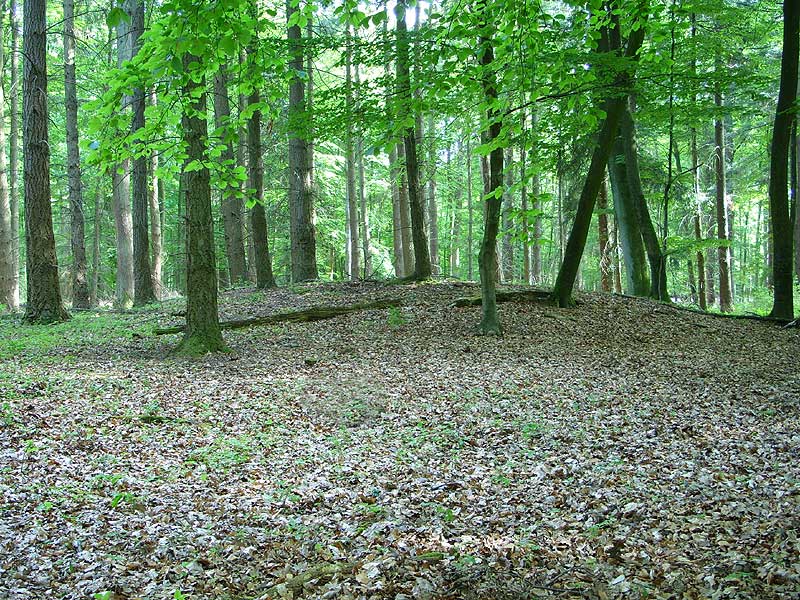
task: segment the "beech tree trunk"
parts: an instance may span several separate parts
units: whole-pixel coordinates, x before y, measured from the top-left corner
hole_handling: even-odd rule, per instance
[[[403,255],[404,277],[409,277],[413,275],[414,269],[414,256],[411,221],[408,188],[408,183],[406,175],[405,156],[405,146],[401,143],[397,145],[397,155],[399,175],[399,185],[398,189],[399,199],[401,232],[401,236]]]
[[[102,184],[98,183],[96,189],[94,207],[93,242],[92,249],[92,276],[90,288],[90,306],[97,306],[99,302],[99,291],[100,269],[101,260],[100,255],[101,250],[100,243],[101,239],[102,205]]]
[[[5,117],[5,82],[0,77],[0,311],[4,308],[14,312],[18,307],[18,296],[16,292],[16,272],[17,268],[14,255],[14,245],[17,234],[12,226],[12,210],[7,169]],[[0,9],[0,65],[4,64],[5,57],[4,48],[4,41],[5,1]],[[13,96],[10,102],[15,103]]]
[[[784,0],[783,6],[784,20],[780,86],[771,146],[770,181],[769,187],[770,209],[770,219],[773,235],[773,281],[774,289],[773,306],[770,316],[789,320],[794,319],[792,263],[792,240],[793,236],[787,190],[789,148],[792,123],[795,117],[793,110],[797,96],[800,19],[800,6],[796,0]]]
[[[18,97],[19,83],[19,24],[17,16],[18,8],[16,0],[11,0],[10,5],[11,52],[10,61],[10,87],[15,93],[11,95],[10,102],[9,168],[11,228],[11,245],[13,270],[13,280],[10,291],[6,298],[7,306],[16,310],[19,306],[19,297],[20,279],[19,275],[20,263],[20,213],[19,190],[19,103]]]
[[[24,5],[23,54],[24,58],[23,103],[24,181],[27,290],[27,300],[24,318],[26,322],[43,324],[67,320],[69,316],[63,305],[60,291],[58,269],[50,201],[50,147],[48,137],[48,124],[46,44],[47,29],[45,0],[27,0]]]
[[[514,249],[512,237],[512,224],[511,213],[513,209],[513,197],[511,193],[511,187],[513,184],[513,149],[509,147],[505,149],[504,166],[504,180],[503,203],[502,217],[503,223],[503,237],[502,242],[503,246],[502,257],[502,273],[504,282],[511,282],[514,278]]]
[[[276,287],[272,266],[268,237],[266,212],[264,202],[263,168],[261,148],[261,110],[256,110],[248,121],[247,128],[247,138],[249,187],[254,190],[255,202],[250,212],[250,232],[253,239],[256,276],[256,287],[260,289]],[[257,89],[250,94],[248,104],[256,104],[260,102],[260,95]]]
[[[345,69],[346,73],[345,82],[345,105],[347,120],[345,135],[346,214],[347,236],[348,247],[347,251],[348,263],[347,274],[350,280],[355,281],[359,279],[360,268],[359,247],[359,231],[358,202],[356,186],[356,165],[354,145],[354,121],[355,117],[354,110],[352,63],[352,45],[353,41],[350,26],[347,24],[346,33]]]
[[[130,159],[125,159],[112,168],[113,209],[114,213],[116,244],[116,276],[115,305],[119,308],[127,308],[132,305],[134,298],[133,237],[132,231],[133,227],[132,220],[130,192]],[[130,60],[132,49],[129,23],[122,19],[117,27],[117,49],[118,67],[122,66],[126,61]],[[127,110],[131,100],[130,96],[124,96],[121,103],[121,110]]]
[[[399,189],[400,185],[399,179],[400,175],[397,165],[398,160],[397,155],[396,146],[392,146],[389,153],[389,166],[390,188],[392,198],[393,220],[393,251],[395,276],[399,278],[405,276],[402,230],[401,213]]]
[[[292,281],[298,282],[318,279],[311,171],[311,164],[309,151],[310,115],[305,99],[306,84],[299,74],[304,70],[304,51],[300,26],[288,27],[287,37],[290,56],[289,69],[295,73],[289,84],[289,195]],[[287,20],[291,20],[292,16],[298,9],[291,0],[287,0]]]
[[[364,137],[362,131],[358,131],[355,137],[355,144],[354,149],[356,160],[357,188],[359,203],[359,230],[362,247],[363,267],[363,279],[369,279],[372,275],[372,255],[370,247],[371,243],[369,209],[367,200],[366,189],[364,155]],[[355,106],[357,114],[362,114],[359,66],[361,62],[360,52],[356,51],[355,55],[354,76],[357,98]]]
[[[718,240],[728,240],[728,213],[726,205],[726,176],[724,124],[722,115],[718,114],[714,121],[715,137],[715,171],[716,193],[716,215]],[[732,308],[732,296],[730,282],[730,248],[725,245],[718,248],[719,279],[720,283],[719,288],[720,308],[721,312],[730,312]],[[723,105],[723,97],[719,84],[717,83],[714,95],[715,105],[720,112]],[[717,58],[717,70],[721,70],[720,60]]]
[[[434,115],[431,111],[428,116],[427,131],[429,140],[427,173],[428,181],[428,210],[429,232],[430,256],[432,268],[432,273],[437,276],[440,272],[439,255],[439,240],[438,213],[436,197],[436,164],[437,160]]]
[[[221,207],[228,272],[231,284],[236,285],[247,279],[246,259],[243,236],[242,219],[242,199],[238,196],[239,186],[229,182],[223,188],[221,194]],[[221,67],[215,76],[214,83],[214,105],[215,127],[219,129],[230,123],[230,106],[228,94],[227,73],[225,67]],[[234,164],[234,150],[231,142],[226,142],[222,149],[221,160],[230,164]]]
[[[597,205],[599,210],[598,223],[599,257],[601,290],[607,293],[611,293],[611,257],[609,251],[609,230],[607,208],[608,208],[607,189],[605,181],[603,181],[599,189]]]
[[[699,243],[703,240],[701,225],[700,184],[699,166],[697,149],[696,134],[696,128],[692,127],[690,133],[690,139],[693,180],[694,211],[693,220],[693,228],[695,240]],[[698,304],[701,310],[707,310],[707,271],[705,265],[705,260],[702,248],[699,248],[696,253],[697,273],[697,294]]]
[[[410,125],[403,133],[403,140],[409,203],[411,216],[411,227],[414,249],[414,265],[413,278],[417,280],[427,279],[431,276],[432,270],[428,244],[424,227],[424,208],[420,184],[417,145],[414,126]],[[401,113],[407,113],[409,109],[408,105],[411,99],[409,41],[405,19],[406,15],[405,0],[398,0],[395,9],[397,24],[397,77],[398,95],[401,105]]]
[[[466,140],[466,153],[467,193],[468,223],[467,246],[468,272],[468,280],[473,281],[473,240],[474,236],[473,231],[474,225],[472,184],[473,186],[472,164],[473,158],[471,152],[471,133],[468,133]]]
[[[148,190],[148,203],[150,222],[150,236],[152,260],[152,280],[156,299],[160,299],[164,296],[163,273],[163,250],[162,221],[164,208],[163,203],[163,181],[157,175],[159,161],[157,152],[152,152],[149,159],[149,167],[148,174],[150,184]],[[152,107],[157,105],[156,91],[150,90],[149,101]]]

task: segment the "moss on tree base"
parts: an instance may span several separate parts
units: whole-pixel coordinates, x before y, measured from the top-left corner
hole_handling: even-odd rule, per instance
[[[230,350],[221,338],[218,339],[196,333],[185,337],[174,350],[173,354],[180,356],[193,357],[198,357],[209,353],[224,352],[230,352]]]

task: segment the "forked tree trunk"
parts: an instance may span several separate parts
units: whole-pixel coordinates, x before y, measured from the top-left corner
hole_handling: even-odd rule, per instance
[[[24,67],[23,90],[23,121],[26,255],[27,287],[27,301],[24,320],[29,323],[49,323],[67,320],[69,316],[63,305],[60,290],[50,199],[50,147],[48,141],[48,125],[46,43],[47,28],[45,0],[27,0],[24,5],[24,24],[23,45]]]
[[[230,282],[234,285],[239,284],[247,278],[246,263],[242,223],[242,201],[238,194],[240,186],[230,183],[222,188],[221,206],[227,263]],[[230,124],[230,104],[228,96],[227,73],[226,67],[221,67],[215,76],[214,83],[214,107],[215,125],[218,130]],[[229,164],[234,164],[234,150],[231,142],[225,141],[220,158]]]
[[[300,26],[294,25],[288,28],[287,37],[290,57],[289,69],[296,74],[291,78],[289,86],[289,194],[291,261],[291,273],[294,283],[318,279],[318,270],[316,260],[316,245],[314,221],[314,211],[311,176],[311,163],[309,151],[310,125],[310,113],[306,104],[306,83],[300,75],[304,67],[304,48]],[[287,0],[287,20],[291,20],[292,16],[298,9],[293,0]]]
[[[408,194],[411,217],[411,228],[414,247],[414,264],[413,279],[422,280],[429,278],[432,272],[428,243],[424,226],[424,209],[419,174],[418,153],[414,126],[412,125],[404,129],[403,138]],[[397,77],[398,95],[401,105],[401,112],[408,114],[411,98],[409,41],[405,19],[406,15],[405,0],[398,0],[395,9],[397,24]]]
[[[789,320],[794,319],[792,263],[792,232],[787,190],[790,131],[795,116],[792,110],[797,97],[800,18],[800,6],[796,0],[784,0],[783,55],[782,53],[780,87],[772,138],[769,193],[770,201],[770,221],[772,225],[773,241],[773,273],[774,295],[771,316]]]
[[[206,109],[205,81],[195,82],[189,76],[184,88],[184,98],[192,98],[196,90],[202,90],[190,106],[190,112],[184,112],[181,119],[182,134],[188,161],[200,163],[202,167],[185,173],[186,192],[187,254],[186,278],[187,282],[186,319],[185,334],[176,352],[189,355],[197,355],[225,350],[218,317],[216,265],[209,169],[204,165],[208,162],[207,135],[207,121],[201,116]],[[200,58],[187,53],[183,59],[186,72],[190,72],[190,65],[194,62],[200,62]]]

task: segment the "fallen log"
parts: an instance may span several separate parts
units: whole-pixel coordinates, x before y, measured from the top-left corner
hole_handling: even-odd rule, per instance
[[[552,292],[545,290],[520,290],[516,291],[496,291],[496,299],[497,303],[508,302],[546,302],[551,300]],[[482,304],[482,299],[479,295],[475,297],[468,297],[460,298],[454,301],[451,306],[456,307],[479,306]]]
[[[301,310],[236,320],[224,321],[220,323],[221,329],[235,329],[253,326],[267,325],[285,322],[309,322],[329,319],[342,315],[359,311],[397,307],[402,305],[402,300],[393,298],[386,298],[374,301],[342,306],[329,306],[321,305]],[[155,329],[154,334],[159,335],[183,333],[186,325],[175,326]]]

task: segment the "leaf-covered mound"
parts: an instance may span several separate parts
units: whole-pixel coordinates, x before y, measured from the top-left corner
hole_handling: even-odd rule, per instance
[[[232,353],[191,361],[169,356],[175,337],[148,335],[154,326],[177,323],[172,305],[157,313],[82,315],[53,334],[0,321],[0,572],[0,598],[26,598],[408,598],[788,598],[800,591],[800,479],[798,417],[800,378],[796,365],[800,334],[765,323],[710,318],[643,301],[588,295],[576,309],[562,310],[535,301],[500,305],[505,338],[475,337],[480,307],[452,308],[455,298],[476,295],[475,286],[443,284],[414,286],[312,285],[267,293],[238,290],[223,298],[223,318],[240,318],[323,304],[347,304],[391,296],[403,297],[403,308],[359,312],[315,323],[290,323],[225,332]]]

